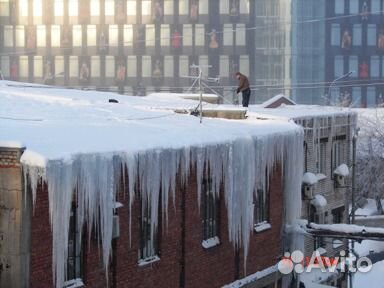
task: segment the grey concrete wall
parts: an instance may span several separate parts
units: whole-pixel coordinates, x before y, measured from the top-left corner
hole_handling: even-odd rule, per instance
[[[31,201],[28,199],[24,199],[25,195],[29,198],[31,195],[23,193],[23,184],[22,169],[20,163],[20,158],[24,149],[16,148],[8,148],[0,147],[0,287],[10,287],[14,288],[29,287],[30,245],[30,221]]]

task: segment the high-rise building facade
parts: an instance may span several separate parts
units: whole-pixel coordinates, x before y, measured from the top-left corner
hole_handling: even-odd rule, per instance
[[[326,68],[325,72],[327,82],[332,84],[328,91],[331,103],[340,103],[345,106],[368,107],[372,107],[383,104],[383,97],[384,87],[382,83],[384,76],[384,25],[383,16],[384,2],[381,0],[333,0],[331,1],[326,1],[326,7],[327,19],[330,19],[326,23]]]
[[[203,69],[203,73],[212,77],[220,76],[221,80],[219,85],[222,93],[233,93],[233,86],[237,84],[233,73],[240,71],[247,75],[254,75],[254,47],[246,44],[253,43],[253,30],[248,28],[254,27],[254,1],[244,0],[222,0],[218,1],[196,0],[0,0],[0,62],[2,74],[5,79],[60,85],[115,89],[125,93],[142,94],[157,90],[183,91],[191,85],[191,79],[183,77],[191,74],[191,64],[199,64]],[[223,90],[224,85],[229,89]]]

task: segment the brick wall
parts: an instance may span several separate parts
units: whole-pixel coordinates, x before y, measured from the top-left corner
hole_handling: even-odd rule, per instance
[[[129,201],[128,196],[122,197],[122,193],[118,194],[118,199],[124,206],[118,209],[120,220],[120,236],[117,240],[114,254],[116,266],[110,265],[109,274],[109,285],[113,288],[113,273],[116,268],[116,287],[218,287],[236,280],[237,274],[240,278],[266,268],[277,263],[281,248],[281,241],[283,201],[280,169],[276,169],[271,182],[270,213],[271,229],[260,233],[252,233],[251,247],[248,257],[246,273],[244,269],[242,252],[236,259],[234,249],[228,238],[227,215],[223,193],[221,191],[220,212],[220,238],[221,244],[212,248],[204,249],[201,244],[203,238],[202,234],[201,221],[197,203],[197,184],[194,175],[191,175],[187,188],[182,187],[178,182],[176,192],[175,207],[171,198],[168,216],[168,224],[162,218],[159,246],[160,261],[140,267],[138,266],[139,234],[140,229],[139,214],[140,209],[137,195],[132,207],[131,238],[129,234]],[[32,220],[31,287],[52,287],[51,266],[51,241],[49,221],[47,192],[45,188],[38,190],[35,211]],[[105,273],[96,242],[92,239],[90,248],[85,240],[84,275],[83,279],[87,287],[106,287]]]

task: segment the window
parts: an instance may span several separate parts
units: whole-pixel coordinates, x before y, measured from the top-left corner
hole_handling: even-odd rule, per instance
[[[90,0],[90,15],[93,16],[100,16],[100,0]]]
[[[164,15],[172,16],[174,13],[174,0],[164,0]]]
[[[5,25],[4,28],[4,47],[13,47],[14,43],[13,28],[13,26],[7,25]]]
[[[360,24],[354,24],[353,27],[353,39],[352,39],[354,47],[355,46],[361,46],[362,42],[362,25]]]
[[[55,73],[56,73],[55,77],[64,77],[64,56],[55,56],[55,63],[54,61]]]
[[[115,60],[114,56],[106,56],[105,63],[106,61],[105,76],[108,78],[114,78],[115,76]]]
[[[143,0],[142,3],[142,15],[145,16],[150,16],[151,14],[151,1],[149,0]]]
[[[229,77],[229,57],[226,55],[220,55],[220,77]]]
[[[180,56],[179,61],[179,76],[181,77],[190,75],[189,74],[189,61],[188,56]]]
[[[22,77],[27,78],[29,75],[29,69],[28,56],[20,56],[19,61],[19,76]]]
[[[268,222],[269,222],[269,187],[268,182],[265,183],[266,187],[263,189],[257,189],[255,202],[254,207],[254,223],[257,224]]]
[[[350,0],[350,6],[349,10],[350,14],[358,14],[359,12],[359,0]]]
[[[0,16],[9,16],[9,0],[0,0]]]
[[[136,56],[128,56],[127,59],[127,77],[136,77],[137,75],[137,60]]]
[[[105,16],[114,16],[115,12],[115,5],[114,0],[105,0]]]
[[[371,10],[372,12],[371,13],[379,15],[377,14],[379,14],[381,10],[380,5],[380,1],[382,0],[371,0]]]
[[[189,1],[187,0],[180,0],[178,1],[179,3],[179,15],[188,15],[189,13]]]
[[[108,36],[109,43],[109,47],[117,47],[118,45],[118,25],[109,25],[109,38]]]
[[[73,33],[72,31],[73,39],[73,47],[81,47],[82,45],[82,29],[81,25],[73,25]]]
[[[203,24],[196,24],[195,29],[195,46],[204,46],[205,44],[205,28]]]
[[[43,61],[42,56],[34,56],[33,61],[33,76],[36,77],[42,78],[43,76]]]
[[[87,46],[96,46],[96,38],[97,40],[96,33],[96,25],[87,25]]]
[[[223,31],[223,45],[226,46],[232,46],[233,44],[233,29],[232,24],[224,24]]]
[[[136,0],[128,0],[127,3],[127,15],[130,16],[136,16],[136,9],[137,11],[136,4]]]
[[[164,77],[170,77],[170,78],[174,77],[174,60],[173,56],[165,56],[164,59],[164,67],[168,67],[165,69],[164,70]]]
[[[237,24],[236,27],[236,45],[239,46],[245,46],[246,44],[246,29],[244,24]]]
[[[70,56],[69,61],[69,77],[73,78],[77,78],[78,76],[79,63],[78,62],[78,56]]]
[[[241,55],[239,59],[239,66],[240,72],[241,70],[244,75],[249,75],[249,56],[247,55]]]
[[[220,10],[220,14],[228,14],[229,12],[229,0],[221,0],[220,2],[219,0]]]
[[[55,17],[59,17],[64,16],[64,4],[63,0],[55,0],[54,3],[54,15]]]
[[[152,220],[152,210],[158,210],[156,209],[151,209],[150,203],[148,200],[144,201],[141,198],[141,211],[140,216],[141,214],[140,229],[140,254],[139,256],[141,260],[151,260],[157,257],[158,252],[157,237],[157,231],[151,226],[153,225]]]
[[[82,269],[83,259],[81,249],[81,233],[78,229],[77,220],[77,207],[73,202],[70,217],[69,228],[68,243],[68,247],[67,270],[67,280],[77,279],[82,277]]]
[[[376,107],[376,88],[374,87],[368,87],[367,90],[367,99],[366,104],[367,102],[367,108]]]
[[[338,24],[332,24],[331,31],[331,45],[334,46],[339,46],[341,42],[340,37],[340,25]]]
[[[36,17],[42,17],[42,7],[43,9],[42,4],[42,0],[33,0],[33,16]]]
[[[37,47],[41,47],[45,48],[46,46],[46,26],[44,25],[38,25],[37,28]]]
[[[332,178],[333,176],[333,171],[340,165],[344,163],[344,156],[346,152],[345,150],[346,146],[346,142],[345,139],[346,139],[345,135],[341,135],[343,136],[339,136],[334,139],[332,145],[332,172]]]
[[[60,47],[61,39],[60,26],[58,25],[52,25],[51,28],[51,47]]]
[[[361,101],[361,87],[353,87],[352,90],[352,101],[351,106],[354,107],[360,107]]]
[[[151,77],[152,74],[151,71],[152,64],[151,60],[151,56],[143,56],[142,59],[142,77]]]
[[[5,77],[9,77],[10,75],[10,60],[9,56],[1,56],[1,63],[0,70],[4,78]]]
[[[170,29],[169,25],[163,24],[161,26],[161,34],[160,39],[161,37],[160,44],[162,47],[166,47],[170,46]],[[167,67],[166,65],[165,67]]]
[[[349,59],[349,71],[350,71],[354,72],[348,77],[355,77],[359,74],[357,72],[358,70],[358,57],[356,56],[350,56]]]
[[[335,0],[335,14],[344,14],[344,0]]]
[[[344,69],[343,64],[344,66],[343,56],[335,56],[334,67],[334,77],[339,77],[343,75]]]
[[[218,236],[219,230],[219,200],[214,193],[212,189],[212,179],[203,179],[202,188],[201,193],[202,193],[201,197],[202,201],[202,216],[203,240],[211,239]]]
[[[19,0],[19,7],[18,5],[19,13],[19,17],[28,17],[28,9],[29,9],[28,5],[29,1],[27,0]]]
[[[133,29],[132,25],[124,25],[124,45],[122,46],[128,46],[132,47],[133,45]]]
[[[155,45],[155,25],[151,24],[150,24],[146,25],[146,27],[145,37],[146,37],[145,43],[146,47],[154,47]]]
[[[370,24],[368,25],[367,38],[367,44],[370,46],[375,46],[376,44],[376,25],[374,24]]]
[[[100,77],[100,57],[98,56],[91,56],[91,76],[96,78],[99,77]],[[106,69],[107,71],[107,66]],[[109,57],[108,55],[107,57]]]
[[[203,0],[199,0],[199,6],[198,4],[199,10],[199,14],[208,14],[209,10],[209,1]]]
[[[327,150],[328,138],[321,138],[320,140],[318,152],[317,166],[318,172],[319,173],[326,175],[327,175],[326,162],[327,164]]]
[[[78,11],[79,9],[78,4],[78,0],[69,0],[68,7],[69,13],[68,13],[70,17],[77,16],[78,16]]]
[[[249,0],[240,0],[239,5],[240,9],[240,13],[243,14],[249,14],[249,7],[250,3],[249,5]]]
[[[184,24],[183,27],[183,45],[186,46],[192,46],[192,25],[190,24]]]
[[[16,47],[24,47],[25,45],[25,33],[24,26],[16,26]]]
[[[380,75],[380,71],[379,73],[380,67],[380,61],[379,56],[371,56],[370,63],[370,76],[373,77],[379,77]]]
[[[344,206],[342,206],[338,208],[332,210],[333,221],[333,225],[334,224],[344,223],[344,213],[345,209]]]

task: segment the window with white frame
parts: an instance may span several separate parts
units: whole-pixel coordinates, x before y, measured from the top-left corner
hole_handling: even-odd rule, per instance
[[[127,16],[136,16],[137,8],[136,0],[128,0],[127,3],[127,8],[126,6],[127,12]]]
[[[19,13],[19,17],[28,17],[29,3],[29,1],[27,0],[19,0],[19,4],[18,9]]]
[[[79,5],[78,0],[69,0],[68,3],[68,14],[71,18],[72,17],[78,16]]]
[[[370,13],[373,13],[377,15],[379,14],[381,10],[380,6],[381,6],[380,2],[382,1],[380,0],[371,0],[371,10],[372,12]]]
[[[142,59],[142,77],[146,78],[151,77],[152,73],[151,72],[152,63],[151,62],[151,56],[143,56]]]
[[[96,25],[87,25],[87,45],[88,47],[92,46],[96,46],[97,44],[97,36]]]
[[[46,26],[44,25],[37,25],[37,47],[40,47],[45,48],[46,46]]]
[[[7,16],[5,17],[9,16],[9,0],[0,0],[0,16]]]
[[[353,27],[353,37],[352,41],[354,46],[361,46],[362,44],[362,25],[360,24],[354,24]]]
[[[160,44],[162,47],[166,47],[170,46],[170,26],[167,24],[163,24],[161,25],[160,36]],[[168,66],[163,66],[166,67]]]
[[[343,68],[344,63],[343,56],[339,55],[337,55],[336,57],[335,55],[334,66],[334,77],[339,77],[343,75],[344,67]]]
[[[27,78],[29,75],[29,69],[28,56],[20,56],[19,59],[19,76],[23,78]]]
[[[380,75],[380,60],[379,56],[373,55],[375,56],[371,56],[370,61],[370,77],[379,77]]]
[[[178,1],[179,3],[179,15],[189,15],[189,0],[180,0]]]
[[[106,56],[105,63],[106,61],[105,76],[109,78],[114,78],[115,76],[115,57],[113,56]]]
[[[127,77],[129,77],[133,78],[137,76],[137,57],[135,56],[128,56],[127,59]]]
[[[164,0],[164,15],[169,16],[173,16],[174,14],[174,0]]]
[[[92,77],[96,78],[101,76],[100,73],[100,56],[94,55],[96,56],[91,56],[90,73]]]
[[[90,15],[93,16],[100,16],[100,0],[90,0]]]
[[[73,47],[81,47],[82,45],[82,29],[81,25],[73,25],[72,30],[72,43]]]
[[[236,45],[239,46],[245,46],[246,44],[246,29],[245,24],[236,24]]]
[[[361,105],[361,87],[353,87],[352,90],[352,101],[351,106],[354,107],[360,107]]]
[[[376,37],[377,39],[376,30],[376,24],[368,24],[367,31],[367,44],[370,46],[375,46],[376,44]]]
[[[36,17],[42,17],[42,8],[43,10],[42,4],[43,6],[42,0],[33,0],[33,16]]]
[[[64,77],[64,56],[55,56],[54,63],[55,67],[55,71],[56,77]]]
[[[354,55],[350,55],[352,56],[349,56],[349,71],[353,71],[355,72],[351,74],[350,77],[355,77],[359,74],[357,73],[358,69],[358,56]]]
[[[115,12],[115,4],[114,0],[105,0],[105,16],[114,16]]]
[[[233,28],[232,24],[224,24],[223,29],[223,45],[226,46],[232,46],[233,44]]]
[[[240,0],[239,5],[241,15],[242,14],[249,14],[250,9],[249,4],[250,6],[249,0]]]
[[[25,45],[25,31],[24,26],[18,25],[15,27],[16,33],[16,47],[24,47]]]
[[[247,75],[249,75],[249,56],[247,55],[240,55],[239,60],[239,68],[241,72],[242,70],[242,74]]]
[[[199,58],[199,64],[201,68],[201,70],[203,74],[203,76],[207,77],[211,75],[209,75],[209,70],[208,63],[209,65],[208,56],[206,55],[200,55]]]
[[[196,24],[195,27],[195,46],[204,46],[205,44],[205,28],[204,24]]]
[[[42,78],[43,76],[43,57],[41,56],[34,56],[33,61],[33,76],[38,78]]]
[[[318,150],[317,169],[318,173],[322,173],[321,174],[327,175],[326,163],[327,157],[327,150],[328,138],[321,138],[320,141]]]
[[[340,24],[334,23],[333,23],[331,27],[331,45],[334,46],[339,46],[341,42],[340,37]]]
[[[69,61],[69,77],[73,78],[77,78],[79,74],[79,67],[78,56],[70,56]]]
[[[51,47],[60,47],[61,43],[61,36],[60,25],[52,25],[51,28]]]
[[[201,240],[207,240],[219,236],[219,224],[220,210],[219,212],[220,206],[219,197],[216,196],[212,189],[212,179],[203,178],[201,191],[202,195],[201,196],[202,219],[203,239]]]
[[[190,75],[189,74],[189,60],[188,56],[180,56],[179,59],[179,76],[181,77]]]
[[[266,187],[257,189],[256,194],[256,196],[254,202],[254,224],[260,224],[269,222],[269,187],[268,182],[265,183]]]
[[[149,201],[144,201],[140,200],[141,205],[140,208],[141,212],[140,227],[140,251],[139,260],[149,260],[153,259],[157,257],[158,251],[158,247],[157,243],[158,239],[158,233],[157,229],[154,229],[152,221],[152,216],[153,218],[152,212],[151,205]],[[153,209],[156,210],[158,209]]]
[[[219,1],[219,6],[220,4],[219,11],[222,16],[223,15],[228,15],[229,11],[229,0],[223,0]]]
[[[219,59],[220,69],[220,77],[229,77],[229,56],[225,55],[220,55],[220,61]]]
[[[190,24],[184,24],[183,27],[183,46],[192,46],[192,25]]]
[[[349,10],[350,14],[358,14],[359,12],[359,0],[350,0],[349,6]],[[344,2],[344,0],[335,0],[337,1],[335,2],[340,1]]]
[[[146,47],[154,47],[155,45],[155,25],[153,24],[149,24],[145,26],[147,27],[146,28],[145,37],[146,38],[145,43]]]
[[[112,47],[117,47],[118,45],[118,25],[109,25],[109,36],[108,34],[109,46]]]
[[[371,108],[376,107],[376,88],[374,87],[368,87],[367,90],[367,108]]]
[[[2,72],[3,77],[9,77],[10,75],[10,57],[8,56],[1,56],[1,60],[0,64],[1,64],[0,68],[1,74]]]
[[[54,3],[54,16],[56,17],[60,17],[64,16],[64,0],[55,0]]]
[[[166,69],[164,69],[164,77],[168,77],[170,78],[174,77],[174,57],[172,56],[165,56],[164,59],[164,67],[166,67]]]
[[[333,173],[333,172],[337,167],[345,162],[344,156],[346,152],[346,136],[344,135],[340,135],[342,136],[338,136],[333,139],[332,148],[332,175]]]
[[[14,39],[13,30],[13,26],[9,25],[4,25],[4,32],[3,39],[4,47],[13,47],[14,45]]]
[[[152,5],[150,0],[142,0],[142,16],[150,16],[152,14],[152,10],[151,5]]]
[[[124,46],[132,47],[133,45],[133,29],[132,25],[124,25]]]
[[[203,0],[199,0],[199,14],[204,15],[209,14],[209,1]]]

